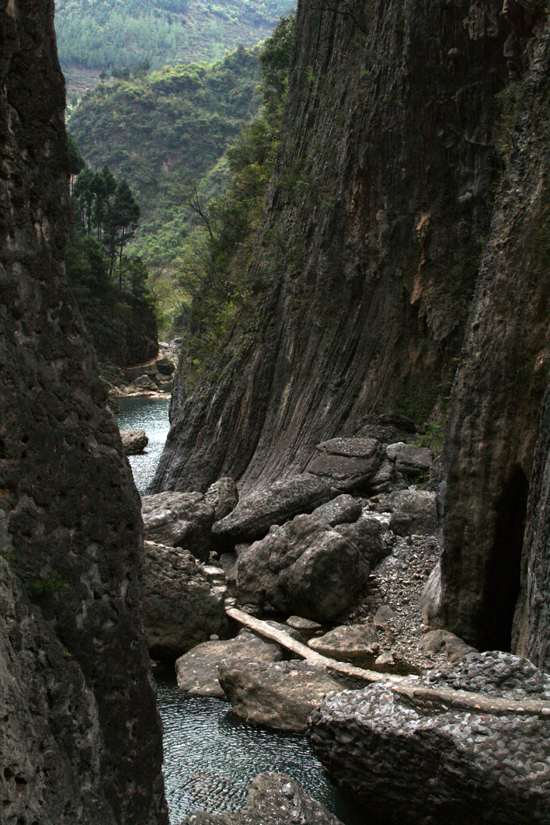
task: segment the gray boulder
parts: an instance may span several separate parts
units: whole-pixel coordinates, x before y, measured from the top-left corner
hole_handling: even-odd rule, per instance
[[[233,546],[241,542],[253,541],[264,537],[272,525],[283,524],[298,514],[309,513],[318,506],[332,499],[337,494],[331,484],[315,476],[306,473],[275,483],[266,489],[254,492],[242,499],[230,514],[215,523],[212,532],[213,543],[221,549]]]
[[[142,602],[146,635],[150,654],[154,657],[175,659],[200,643],[208,640],[212,634],[228,636],[228,625],[224,606],[225,586],[220,582],[213,581],[189,551],[178,547],[169,547],[145,541],[145,563],[142,587]]]
[[[420,476],[428,478],[431,466],[434,459],[434,454],[430,449],[423,447],[418,447],[402,442],[397,443],[386,446],[386,454],[389,460],[394,464],[397,474],[406,477],[414,479]]]
[[[359,549],[363,556],[369,563],[373,567],[390,552],[382,540],[383,526],[375,516],[367,515],[362,517],[352,524],[339,524],[334,528],[338,533],[351,542]]]
[[[205,501],[203,494],[197,492],[189,493],[165,492],[142,497],[142,514],[145,538],[154,543],[175,547],[183,547],[203,562],[208,559],[210,548],[210,532],[214,519],[214,506]]]
[[[347,494],[343,494],[316,508],[312,514],[320,520],[322,520],[333,526],[345,523],[356,522],[361,515],[362,509],[360,502],[354,497]]]
[[[308,794],[294,781],[284,774],[266,773],[257,776],[249,788],[247,801],[241,812],[234,813],[210,814],[200,811],[191,814],[182,820],[181,825],[341,825],[343,824],[320,803]]]
[[[372,438],[335,438],[317,445],[315,454],[306,468],[306,472],[321,477],[341,491],[346,491],[365,488],[377,473],[384,459],[384,450],[380,442]]]
[[[268,643],[249,631],[243,629],[236,637],[227,641],[209,641],[198,645],[176,661],[176,673],[178,687],[185,693],[202,696],[211,696],[223,699],[227,698],[218,680],[218,669],[220,662],[224,659],[237,659],[247,662],[275,662],[282,659],[282,653],[280,647],[274,643]]]
[[[314,709],[319,707],[325,695],[330,691],[340,690],[341,686],[324,671],[303,661],[284,661],[273,663],[245,662],[241,660],[227,659],[220,663],[218,673],[220,684],[231,702],[233,712],[244,720],[277,730],[302,732],[306,730],[308,718]]]
[[[415,535],[437,535],[437,517],[435,493],[421,490],[408,489],[394,492],[385,496],[381,496],[377,505],[378,511],[391,513],[389,526],[392,531],[400,536]]]
[[[237,563],[237,596],[240,603],[261,606],[267,601],[278,610],[289,613],[295,613],[318,622],[330,622],[351,606],[368,578],[370,566],[356,545],[325,523],[318,521],[313,515],[301,515],[281,527],[274,527],[266,537],[240,554]]]
[[[204,500],[213,506],[215,511],[215,521],[219,521],[231,512],[239,502],[239,495],[237,486],[232,478],[228,477],[222,477],[215,482],[209,487],[204,495]]]
[[[429,654],[444,653],[448,661],[452,664],[457,662],[465,656],[473,652],[476,652],[474,648],[467,644],[461,639],[454,634],[443,629],[438,629],[430,631],[424,635],[421,644],[423,650]]]
[[[344,661],[356,664],[361,664],[371,659],[374,661],[379,651],[380,647],[376,630],[372,623],[363,625],[339,626],[320,637],[312,638],[307,645],[320,654],[340,661]]]
[[[127,455],[133,455],[141,453],[148,444],[149,440],[144,430],[121,430],[120,432],[124,453]]]
[[[332,777],[374,812],[382,812],[391,825],[514,825],[546,825],[550,820],[550,743],[548,732],[550,678],[524,659],[503,653],[470,654],[447,672],[431,672],[423,679],[399,685],[383,683],[357,691],[345,691],[327,696],[319,710],[312,713],[310,743]],[[470,695],[451,691],[474,691]]]

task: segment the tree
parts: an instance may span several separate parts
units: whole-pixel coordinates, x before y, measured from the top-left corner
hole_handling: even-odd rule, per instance
[[[105,231],[105,242],[110,263],[110,273],[113,273],[117,251],[119,251],[119,270],[122,260],[123,248],[134,236],[140,218],[140,209],[127,182],[124,178],[117,187],[112,202],[108,207],[104,221]],[[122,290],[122,274],[120,274],[119,286]]]

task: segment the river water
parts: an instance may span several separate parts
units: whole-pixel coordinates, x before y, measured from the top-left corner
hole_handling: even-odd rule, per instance
[[[178,690],[173,673],[158,672],[156,676],[159,708],[164,727],[164,772],[167,797],[172,825],[177,825],[185,814],[200,809],[213,813],[240,809],[246,800],[247,788],[257,774],[268,771],[285,773],[300,783],[305,790],[325,805],[346,825],[377,825],[375,819],[341,793],[326,775],[303,736],[296,734],[279,734],[242,722],[232,712],[228,703],[212,698],[186,697]],[[168,431],[168,399],[133,398],[117,400],[121,411],[117,417],[121,429],[144,429],[149,437],[149,444],[145,454],[129,457],[138,490],[143,495],[154,474]]]

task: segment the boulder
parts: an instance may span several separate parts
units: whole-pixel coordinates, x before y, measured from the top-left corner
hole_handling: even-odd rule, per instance
[[[306,618],[321,622],[330,622],[352,605],[370,574],[370,566],[357,546],[326,523],[320,522],[312,515],[301,515],[281,527],[274,527],[263,540],[255,543],[239,555],[237,565],[237,597],[241,603],[262,606],[267,601],[278,610],[290,613],[299,613]]]
[[[434,459],[434,454],[430,449],[423,447],[418,447],[402,442],[397,443],[386,446],[386,455],[390,461],[394,464],[396,472],[400,475],[411,478],[417,478],[421,476],[428,478],[431,466]]]
[[[228,636],[228,626],[224,605],[226,589],[221,580],[213,581],[189,551],[178,547],[170,547],[146,541],[144,545],[145,553],[145,563],[142,587],[142,602],[147,642],[151,656],[175,659],[200,643],[208,640],[212,634]]]
[[[345,691],[327,696],[318,711],[313,712],[309,734],[313,749],[334,779],[374,812],[383,813],[388,825],[464,825],[546,825],[550,820],[550,743],[548,729],[550,676],[544,674],[527,660],[501,652],[468,655],[448,671],[431,671],[423,679],[395,685],[390,682],[374,685],[359,691]],[[456,694],[456,690],[474,692]]]
[[[237,506],[239,499],[239,495],[237,486],[231,477],[222,477],[212,484],[207,490],[204,496],[204,500],[213,506],[215,511],[215,521],[219,521],[231,512]]]
[[[120,432],[124,453],[127,455],[133,455],[141,453],[148,444],[149,440],[144,430],[121,430]]]
[[[174,363],[168,358],[166,356],[157,358],[155,364],[156,370],[162,375],[167,376],[171,376],[175,371],[176,367]]]
[[[322,629],[322,624],[300,616],[291,616],[287,618],[286,623],[290,628],[296,630],[302,634],[314,633]]]
[[[344,661],[356,664],[362,664],[371,659],[374,660],[379,651],[380,647],[376,630],[372,623],[363,625],[339,626],[320,637],[312,638],[307,645],[320,654],[340,661]]]
[[[214,519],[214,507],[205,501],[202,493],[186,493],[164,492],[142,497],[142,514],[145,538],[155,543],[174,547],[178,546],[187,549],[200,560],[208,560],[210,548],[210,532]]]
[[[384,529],[380,521],[375,516],[367,515],[362,517],[352,524],[340,524],[334,527],[335,531],[351,542],[359,549],[363,556],[369,563],[373,567],[389,553],[388,549],[382,540],[382,536]]]
[[[384,449],[378,440],[370,438],[335,438],[317,445],[315,454],[306,468],[306,472],[324,479],[339,490],[344,491],[356,489],[364,489],[376,474],[382,463],[384,456]]]
[[[312,514],[320,520],[322,520],[333,526],[345,523],[356,522],[361,515],[362,509],[360,502],[354,497],[347,494],[343,494],[316,508]]]
[[[131,389],[139,390],[154,391],[158,391],[158,387],[156,383],[147,375],[142,375],[137,378],[129,385]]]
[[[308,718],[314,709],[319,707],[327,692],[340,690],[341,686],[322,669],[303,661],[284,661],[272,663],[258,662],[248,662],[232,659],[225,659],[219,665],[218,676],[221,686],[231,702],[233,711],[238,716],[247,721],[277,730],[302,732],[306,730]]]
[[[280,647],[274,643],[268,643],[249,631],[243,629],[236,637],[227,641],[209,641],[198,645],[176,661],[177,686],[184,692],[194,695],[215,697],[223,699],[227,698],[218,680],[218,665],[224,659],[239,659],[246,662],[275,662],[282,659],[282,653]]]
[[[391,530],[401,536],[412,535],[435,535],[437,531],[437,516],[435,496],[433,492],[408,489],[394,492],[386,496],[381,497],[377,505],[378,511],[391,513],[389,526]]]
[[[307,473],[276,482],[266,489],[253,492],[240,501],[230,514],[215,523],[212,532],[213,543],[222,549],[232,547],[241,542],[253,541],[264,537],[272,525],[281,525],[299,514],[309,513],[318,506],[332,499],[336,494],[332,484]]]
[[[294,781],[284,774],[266,773],[258,775],[250,786],[247,801],[241,812],[235,813],[210,814],[200,811],[191,814],[182,820],[181,825],[292,825],[341,825],[343,824],[320,803],[308,794]]]
[[[472,652],[476,652],[474,648],[468,645],[461,639],[454,634],[443,629],[431,630],[423,637],[421,645],[423,650],[429,654],[444,653],[448,661],[453,664]]]

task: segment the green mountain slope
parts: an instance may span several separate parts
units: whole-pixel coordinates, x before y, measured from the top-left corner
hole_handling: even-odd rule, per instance
[[[56,28],[60,61],[65,72],[70,67],[85,68],[98,71],[110,69],[114,66],[132,66],[137,62],[147,59],[154,69],[182,62],[219,60],[227,51],[241,45],[250,46],[262,39],[273,29],[280,17],[292,7],[292,0],[226,0],[222,3],[199,0],[56,0]]]
[[[177,270],[182,241],[187,233],[191,214],[188,193],[190,182],[198,180],[214,167],[228,145],[259,109],[260,99],[257,89],[260,77],[259,49],[247,50],[241,47],[212,67],[195,64],[164,69],[138,79],[101,84],[82,101],[70,118],[69,126],[86,161],[96,170],[108,164],[116,176],[127,179],[141,206],[141,226],[136,242],[148,265],[158,272],[171,272]]]

